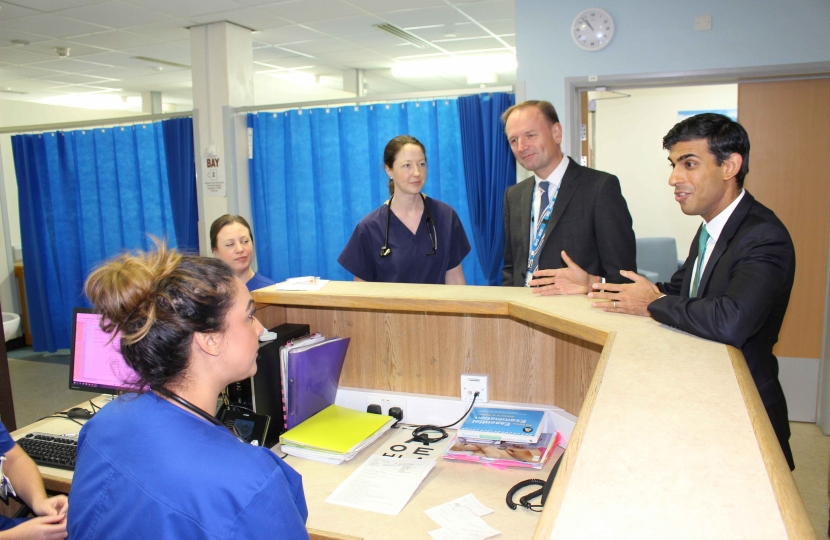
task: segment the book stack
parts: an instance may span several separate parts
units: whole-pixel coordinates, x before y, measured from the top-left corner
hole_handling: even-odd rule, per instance
[[[444,459],[474,462],[501,469],[508,467],[520,467],[541,469],[560,440],[559,432],[544,432],[546,411],[525,409],[474,408],[443,455]]]
[[[334,405],[331,405],[284,433],[280,436],[281,450],[287,454],[332,464],[337,464],[353,459],[359,451],[371,444],[387,431],[396,422],[393,417],[363,412]]]

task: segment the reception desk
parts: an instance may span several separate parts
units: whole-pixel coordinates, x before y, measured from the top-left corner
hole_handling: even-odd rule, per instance
[[[460,396],[460,374],[468,372],[489,374],[491,400],[556,406],[578,416],[564,460],[533,538],[815,538],[815,534],[740,350],[676,331],[647,318],[605,313],[592,308],[587,297],[536,297],[530,289],[330,282],[319,292],[275,292],[264,289],[254,292],[259,318],[267,328],[285,322],[308,323],[315,332],[352,338],[340,386],[451,397]],[[310,515],[309,528],[325,528],[326,515]]]

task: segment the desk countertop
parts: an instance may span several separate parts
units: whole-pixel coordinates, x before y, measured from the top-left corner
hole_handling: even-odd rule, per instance
[[[279,305],[480,314],[514,317],[605,346],[553,492],[535,538],[809,538],[815,535],[740,351],[663,326],[649,318],[605,313],[592,307],[587,296],[537,297],[529,289],[515,288],[413,285],[374,283],[331,282],[318,292],[274,292],[263,289],[253,294],[256,302]]]

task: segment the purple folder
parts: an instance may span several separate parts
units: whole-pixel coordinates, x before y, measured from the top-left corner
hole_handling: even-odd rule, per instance
[[[350,339],[335,337],[307,347],[289,350],[287,357],[287,373],[288,377],[287,394],[287,430],[292,428],[334,403],[341,373]]]

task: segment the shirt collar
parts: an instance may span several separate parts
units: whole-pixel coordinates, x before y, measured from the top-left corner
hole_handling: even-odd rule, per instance
[[[725,209],[706,224],[706,229],[711,238],[712,238],[716,243],[729,218],[745,194],[745,190],[742,189],[738,197],[727,207]]]
[[[569,157],[563,156],[562,160],[554,170],[550,174],[547,178],[541,178],[537,175],[535,175],[535,185],[537,189],[541,181],[546,181],[550,182],[549,190],[554,188],[561,183],[569,163]]]

